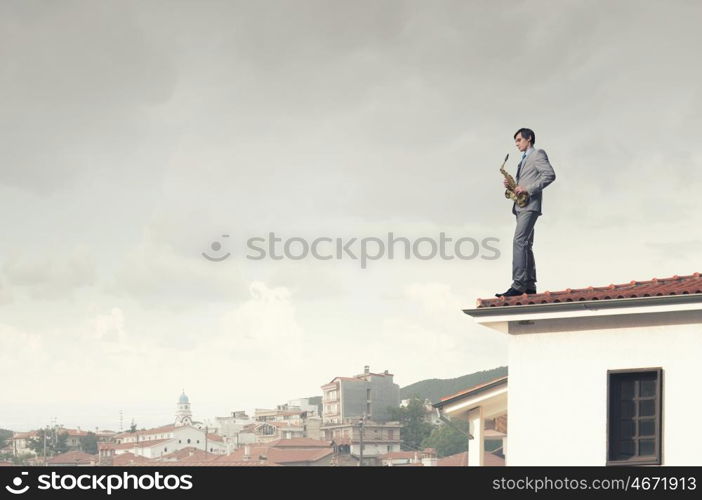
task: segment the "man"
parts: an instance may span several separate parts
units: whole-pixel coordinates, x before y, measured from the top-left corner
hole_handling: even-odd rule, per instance
[[[542,190],[554,181],[556,176],[545,152],[541,149],[534,149],[535,139],[535,134],[533,130],[526,128],[521,128],[514,135],[515,143],[519,151],[523,153],[517,171],[516,179],[517,185],[514,190],[516,194],[527,192],[529,196],[529,203],[524,207],[520,207],[514,202],[512,212],[516,217],[516,227],[513,240],[512,285],[505,293],[496,293],[497,297],[506,297],[536,293],[536,275],[534,255],[532,250],[534,234],[534,227],[538,216],[542,215]],[[507,179],[503,181],[507,188]]]

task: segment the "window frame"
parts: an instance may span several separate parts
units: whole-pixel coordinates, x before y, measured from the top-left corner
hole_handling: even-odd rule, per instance
[[[662,367],[607,370],[606,429],[606,465],[611,466],[626,465],[630,466],[635,465],[662,465],[663,435],[663,371]],[[655,448],[653,456],[639,457],[633,457],[629,459],[611,459],[612,453],[611,440],[613,436],[613,431],[612,384],[613,378],[619,375],[630,375],[652,373],[656,373],[656,387],[655,410],[656,421],[654,433],[654,438]]]

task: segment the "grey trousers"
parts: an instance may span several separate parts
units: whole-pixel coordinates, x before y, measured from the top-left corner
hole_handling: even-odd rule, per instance
[[[513,240],[512,284],[512,288],[521,291],[536,288],[536,273],[534,256],[532,250],[534,235],[534,226],[540,213],[533,211],[525,211],[516,213],[516,227]]]

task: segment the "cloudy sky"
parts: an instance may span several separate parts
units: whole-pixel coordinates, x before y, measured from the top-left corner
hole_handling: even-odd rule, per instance
[[[48,424],[119,429],[119,413],[143,426],[170,423],[181,388],[191,397],[195,418],[203,419],[321,393],[320,386],[336,376],[357,374],[368,364],[373,371],[391,370],[400,386],[427,378],[451,378],[506,364],[506,338],[476,325],[461,310],[510,286],[513,217],[504,196],[498,167],[508,151],[513,172],[518,158],[511,136],[518,127],[533,127],[558,176],[544,194],[544,214],[536,225],[535,250],[540,291],[601,285],[700,272],[700,219],[702,102],[698,28],[702,7],[697,1],[350,1],[3,1],[0,5],[0,399],[0,427],[24,430]],[[246,240],[273,232],[282,239],[405,237],[497,238],[498,257],[483,248],[473,260],[381,258],[362,268],[356,259],[248,259]]]

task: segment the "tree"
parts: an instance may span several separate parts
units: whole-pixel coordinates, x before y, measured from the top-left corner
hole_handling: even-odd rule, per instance
[[[14,434],[13,431],[5,429],[0,429],[0,449],[4,448],[9,442]]]
[[[137,430],[137,426],[136,422],[132,419],[130,427],[128,431],[130,433],[135,433]]]
[[[413,451],[422,449],[422,441],[431,434],[433,426],[425,420],[425,416],[426,412],[423,400],[413,396],[406,407],[394,408],[389,408],[392,419],[398,421],[402,424],[401,432],[402,448],[405,450]]]
[[[435,448],[439,457],[445,457],[466,451],[468,448],[468,439],[466,435],[468,432],[468,424],[467,420],[462,419],[453,421],[452,425],[444,424],[434,429],[432,433],[421,443],[424,448]],[[466,433],[465,434],[456,429],[457,428]]]
[[[98,450],[98,442],[97,435],[92,432],[88,432],[86,436],[81,436],[79,440],[80,442],[80,448],[83,452],[91,454],[97,454]]]
[[[47,456],[57,455],[68,451],[67,439],[69,435],[65,432],[61,432],[55,428],[53,429],[40,429],[37,433],[37,437],[30,440],[29,441],[27,446],[40,456],[43,456],[45,448]]]

